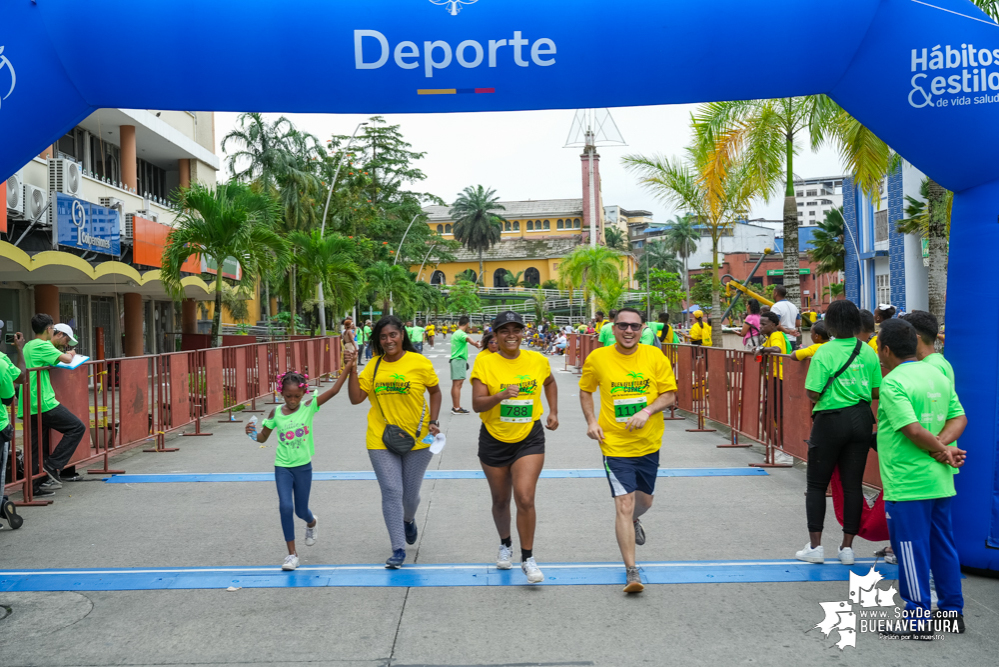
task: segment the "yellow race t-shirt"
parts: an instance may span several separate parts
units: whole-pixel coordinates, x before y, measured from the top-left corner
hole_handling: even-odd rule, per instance
[[[598,421],[605,435],[601,448],[604,456],[625,457],[640,457],[660,450],[664,430],[664,420],[661,412],[651,416],[642,429],[629,432],[626,427],[628,419],[654,401],[662,394],[678,390],[670,361],[657,347],[638,345],[636,351],[629,355],[620,354],[616,346],[600,348],[590,353],[584,364],[579,384],[580,390],[592,393],[600,390],[600,406]]]
[[[816,343],[804,348],[802,348],[793,352],[794,357],[798,360],[801,361],[807,358],[813,357],[817,349],[826,343]]]
[[[377,356],[366,364],[358,379],[360,387],[368,396],[371,404],[368,414],[366,441],[367,449],[386,449],[382,437],[387,422],[403,429],[412,436],[416,437],[419,426],[419,437],[413,449],[423,449],[430,445],[419,441],[428,434],[429,408],[424,396],[427,387],[437,386],[439,382],[430,360],[419,353],[405,352],[397,362],[388,362]],[[374,372],[378,359],[382,359],[376,377]],[[424,418],[420,424],[421,411]]]
[[[876,353],[878,350],[878,337],[876,333],[868,342],[868,343]]]
[[[425,327],[425,331],[426,335],[431,337],[435,335],[435,326],[431,324]]]
[[[691,327],[689,334],[688,334],[691,341],[703,341],[703,337],[704,335],[703,330],[704,328],[701,323],[695,322]]]
[[[791,350],[786,337],[781,331],[774,331],[763,344],[764,347],[775,347],[779,349],[781,354],[790,354]],[[783,361],[780,359],[773,361],[773,369],[777,374],[779,379],[783,380]]]
[[[702,327],[702,344],[707,347],[711,347],[713,343],[712,340],[712,326],[705,324]]]
[[[478,356],[470,379],[481,381],[488,389],[491,396],[512,385],[520,385],[517,399],[507,399],[485,412],[479,413],[486,430],[498,441],[510,443],[519,442],[528,436],[534,424],[544,414],[541,398],[543,384],[551,374],[550,363],[545,356],[535,351],[521,350],[517,359],[508,359],[500,353]]]

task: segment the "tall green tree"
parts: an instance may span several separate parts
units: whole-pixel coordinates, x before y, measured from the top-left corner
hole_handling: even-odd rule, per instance
[[[812,246],[810,252],[811,258],[817,264],[816,273],[820,275],[839,272],[845,270],[845,224],[842,206],[827,211],[823,221],[819,223],[819,229],[815,230],[808,244]]]
[[[612,249],[602,246],[579,246],[561,262],[559,267],[560,283],[570,291],[582,288],[584,300],[591,303],[591,317],[595,315],[595,307],[591,299],[597,289],[604,289],[612,282],[623,283],[621,276],[622,267],[620,254]]]
[[[693,219],[689,214],[682,216],[675,216],[674,220],[670,223],[664,236],[664,242],[669,250],[683,260],[683,283],[686,294],[686,302],[690,305],[690,285],[688,263],[689,258],[696,250],[701,237]]]
[[[353,254],[355,246],[350,240],[337,233],[321,236],[319,229],[308,233],[295,230],[289,236],[299,273],[313,292],[310,302],[318,305],[317,287],[321,282],[324,292],[324,298],[333,315],[334,331],[336,333],[339,320],[353,302],[353,297],[360,287],[362,272],[354,260]]]
[[[271,196],[255,191],[244,183],[233,181],[212,187],[197,184],[178,190],[174,200],[180,212],[168,237],[162,260],[162,274],[165,285],[178,301],[183,295],[180,272],[182,265],[192,254],[209,258],[219,268],[215,277],[215,306],[211,332],[213,348],[221,345],[220,326],[223,298],[223,277],[221,268],[228,257],[238,258],[242,271],[242,286],[249,289],[261,271],[259,266],[262,257],[273,255],[282,259],[288,255],[287,243],[273,231],[272,223],[279,211],[277,203]]]
[[[449,287],[447,301],[447,307],[449,311],[454,314],[465,315],[481,312],[482,306],[480,298],[478,295],[476,286],[473,282],[462,280],[458,280],[455,285]]]
[[[458,197],[450,210],[450,214],[454,220],[453,230],[454,238],[469,250],[478,253],[479,269],[479,284],[484,286],[483,269],[483,253],[501,240],[502,224],[508,221],[497,212],[506,210],[504,206],[500,204],[494,190],[479,185],[466,187]]]
[[[721,322],[721,306],[719,264],[719,241],[732,227],[736,219],[744,215],[750,201],[757,193],[756,184],[745,164],[735,160],[733,152],[705,141],[697,141],[686,152],[686,160],[673,159],[662,156],[629,155],[624,158],[626,167],[638,175],[640,184],[668,205],[692,211],[697,221],[709,231],[712,243],[711,284],[712,321]],[[713,346],[722,347],[722,336],[713,337]]]
[[[619,228],[614,226],[610,226],[605,229],[605,242],[606,246],[617,250],[624,251],[628,250],[629,243],[626,234]]]
[[[725,159],[732,160],[738,156],[747,167],[747,177],[754,181],[754,189],[768,200],[783,188],[784,194],[783,221],[784,250],[783,255],[784,284],[787,289],[787,299],[801,309],[800,290],[798,230],[799,225],[794,185],[794,158],[806,144],[814,151],[825,141],[841,109],[824,94],[776,99],[718,102],[701,105],[694,115],[694,128],[702,151],[713,150]]]
[[[414,284],[409,272],[404,268],[386,261],[379,261],[372,264],[365,269],[365,277],[372,291],[374,300],[381,305],[383,315],[387,315],[394,306],[404,311],[409,310],[412,288]]]
[[[645,241],[643,252],[639,258],[637,278],[645,277],[646,267],[650,270],[659,269],[679,273],[683,271],[683,265],[676,255],[668,246],[665,240],[650,240]]]

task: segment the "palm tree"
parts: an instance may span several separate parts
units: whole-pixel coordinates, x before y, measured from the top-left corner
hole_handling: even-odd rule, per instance
[[[801,135],[806,135],[811,149],[815,150],[823,143],[841,109],[824,94],[799,97],[709,103],[701,106],[694,116],[695,130],[703,151],[714,150],[726,160],[740,156],[747,166],[747,175],[754,183],[754,189],[768,200],[778,192],[780,184],[784,184],[784,229],[783,274],[788,300],[801,309],[799,271],[798,218],[794,186],[793,162],[802,142]]]
[[[470,269],[467,269],[455,275],[455,282],[460,281],[466,281],[475,283],[477,282],[477,278],[474,271]]]
[[[221,345],[220,326],[223,297],[222,265],[227,258],[234,257],[240,262],[242,273],[242,286],[249,287],[261,272],[260,263],[271,254],[282,259],[287,256],[287,244],[273,230],[271,225],[278,212],[277,205],[272,197],[254,191],[248,185],[235,181],[210,187],[199,184],[179,190],[175,196],[175,203],[181,211],[168,237],[162,260],[162,273],[165,285],[177,299],[182,299],[181,266],[193,253],[212,260],[218,268],[215,278],[215,307],[211,332],[213,348]]]
[[[344,306],[353,302],[353,296],[359,289],[361,278],[361,271],[353,259],[354,244],[344,236],[335,233],[322,237],[318,229],[308,233],[295,230],[288,236],[294,248],[295,262],[301,275],[314,290],[322,283],[326,303],[331,306],[334,317],[334,332],[341,315],[348,309]],[[314,300],[318,305],[318,292]]]
[[[450,209],[450,214],[455,221],[453,227],[454,239],[462,244],[469,250],[478,252],[479,268],[479,284],[484,286],[483,271],[483,253],[501,240],[502,226],[507,220],[495,212],[504,211],[505,207],[497,203],[499,198],[495,196],[495,191],[479,185],[474,187],[466,187]]]
[[[607,282],[602,286],[594,286],[593,290],[597,304],[603,312],[608,313],[612,310],[616,310],[621,306],[625,289],[625,282],[613,280]]]
[[[819,223],[819,229],[815,230],[809,244],[814,248],[810,251],[811,259],[817,263],[816,273],[820,275],[845,271],[845,222],[843,216],[843,206],[827,211],[823,221]]]
[[[376,301],[382,303],[382,315],[387,315],[394,304],[399,306],[401,310],[408,310],[411,300],[411,290],[414,284],[409,272],[401,266],[395,265],[385,261],[379,261],[372,264],[365,270],[365,274]]]
[[[579,246],[561,262],[559,269],[561,284],[571,292],[573,288],[582,288],[584,300],[589,301],[594,288],[605,288],[608,283],[621,282],[621,255],[612,249],[602,246]],[[595,307],[591,301],[591,316],[594,316]]]
[[[228,146],[235,144],[237,148],[236,152],[228,153],[228,163],[234,179],[247,182],[256,181],[264,191],[277,190],[276,176],[284,172],[290,157],[286,139],[289,131],[293,129],[292,122],[283,116],[268,125],[261,113],[243,113],[237,119],[238,127],[225,136],[221,143],[221,150],[225,153]]]
[[[508,287],[523,287],[527,285],[522,279],[524,271],[520,271],[515,274],[507,270],[504,280],[505,285]]]
[[[647,268],[651,270],[659,269],[675,273],[682,273],[684,268],[682,263],[678,260],[676,255],[668,246],[666,241],[657,241],[647,240],[644,245],[643,252],[639,259],[638,270],[639,273],[645,273]]]
[[[639,175],[640,183],[666,204],[693,211],[698,221],[709,230],[712,242],[711,300],[713,321],[721,323],[721,308],[718,251],[720,239],[732,226],[737,216],[742,215],[757,192],[755,179],[751,179],[745,164],[734,160],[733,153],[722,146],[699,141],[687,149],[686,162],[661,156],[645,157],[637,154],[624,157],[625,166]],[[722,347],[722,336],[713,338],[713,346]]]
[[[628,244],[625,233],[620,229],[614,226],[605,228],[605,246],[618,250],[624,251],[628,249]]]
[[[691,305],[688,263],[689,258],[696,250],[700,238],[700,233],[690,215],[676,216],[674,220],[669,226],[664,237],[666,248],[683,260],[683,274],[687,305]]]

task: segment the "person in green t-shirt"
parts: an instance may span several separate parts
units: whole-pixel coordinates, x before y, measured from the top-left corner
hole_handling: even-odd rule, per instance
[[[48,478],[44,481],[36,479],[34,496],[51,496],[55,490],[62,488],[60,472],[68,463],[87,430],[81,420],[57,400],[47,370],[29,373],[26,386],[26,394],[30,397],[30,415],[38,414],[40,398],[43,439],[46,455],[42,467]],[[29,369],[53,366],[59,363],[70,363],[76,355],[74,350],[63,352],[58,348],[75,346],[77,342],[71,328],[65,324],[55,324],[51,316],[39,312],[30,319],[35,338],[25,343],[22,352],[25,367]],[[36,421],[31,420],[32,472],[38,475],[39,469],[40,451]],[[48,433],[52,429],[63,435],[54,451],[48,454]],[[19,408],[19,416],[23,416],[23,403]]]
[[[452,335],[450,360],[450,371],[452,383],[451,389],[452,407],[451,414],[456,415],[464,415],[471,413],[460,406],[462,384],[467,377],[468,367],[468,348],[469,344],[481,349],[481,343],[473,340],[468,337],[470,326],[470,320],[468,316],[461,316],[458,323],[458,327]]]
[[[899,590],[910,618],[928,618],[931,612],[930,571],[934,577],[938,601],[938,618],[953,623],[950,631],[963,632],[963,605],[960,565],[953,535],[951,505],[955,491],[953,475],[965,462],[966,452],[953,445],[967,425],[967,419],[950,380],[928,364],[917,360],[917,332],[910,323],[901,319],[891,319],[882,323],[878,336],[878,355],[886,373],[879,393],[877,448],[881,475],[884,487],[885,509],[893,552],[899,557]],[[896,634],[933,635],[933,631],[916,626]]]
[[[821,541],[826,508],[826,492],[834,470],[838,468],[843,491],[843,538],[838,553],[840,561],[848,566],[854,563],[853,540],[860,528],[864,501],[862,482],[872,438],[874,418],[871,406],[872,399],[877,398],[881,380],[880,364],[872,349],[855,338],[861,329],[860,311],[851,301],[835,301],[829,306],[825,321],[826,330],[834,339],[818,348],[810,361],[805,383],[806,392],[813,404],[813,422],[808,444],[806,515],[810,542],[795,555],[800,561],[824,563],[824,553]],[[773,312],[760,316],[765,330],[769,330],[775,317]]]
[[[931,313],[919,309],[900,317],[913,326],[917,334],[917,359],[934,367],[946,376],[953,386],[955,382],[955,378],[953,368],[943,355],[937,352],[935,346],[939,332],[939,326],[937,318]]]
[[[407,327],[407,334],[416,349],[421,355],[423,352],[425,333],[425,329],[417,324],[414,325],[412,320]]]
[[[300,565],[295,544],[294,514],[306,522],[305,542],[308,547],[314,545],[318,535],[317,518],[308,507],[312,480],[312,457],[315,453],[313,418],[322,405],[337,395],[357,363],[357,352],[353,349],[345,351],[344,370],[334,385],[321,394],[314,392],[309,396],[308,375],[291,370],[277,377],[276,384],[280,389],[285,404],[275,407],[262,423],[262,429],[258,434],[253,421],[246,423],[245,432],[253,441],[266,443],[272,431],[277,431],[278,441],[275,447],[275,478],[279,500],[279,511],[288,554],[282,565],[282,570],[294,570]]]
[[[372,333],[372,324],[371,320],[366,320],[363,327],[359,328],[359,336],[361,331],[363,331],[363,337],[365,342],[364,347],[364,359],[369,360],[373,357],[372,348],[372,343],[371,339]],[[361,361],[360,352],[357,361]]]
[[[23,366],[23,354],[17,354],[20,367],[15,365],[6,354],[0,353],[0,400],[2,404],[0,411],[0,495],[2,499],[0,503],[0,518],[6,519],[12,529],[19,528],[23,523],[23,519],[17,514],[15,506],[2,491],[6,476],[6,467],[9,456],[9,451],[14,432],[13,426],[10,422],[9,408],[15,397],[15,384],[22,384],[26,376]],[[15,333],[14,343],[20,353],[25,342],[22,333]]]
[[[613,330],[613,322],[617,314],[617,310],[611,310],[609,316],[609,321],[607,321],[600,327],[598,337],[599,342],[605,347],[612,346],[615,344],[615,338]],[[598,317],[601,315],[598,311]]]

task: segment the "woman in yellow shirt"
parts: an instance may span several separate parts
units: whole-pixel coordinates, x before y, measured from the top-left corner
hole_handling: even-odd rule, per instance
[[[508,311],[498,314],[492,325],[499,352],[477,357],[471,377],[473,393],[472,406],[481,419],[478,455],[492,494],[492,514],[501,542],[496,562],[498,569],[512,569],[511,496],[517,504],[517,525],[521,548],[521,568],[530,583],[540,583],[544,578],[533,556],[533,542],[536,523],[536,513],[534,504],[536,484],[544,463],[545,435],[540,422],[543,410],[540,394],[543,388],[549,407],[546,428],[554,431],[558,426],[558,409],[557,388],[548,359],[538,352],[522,349],[524,322],[518,313]]]
[[[393,553],[386,562],[386,568],[397,569],[405,562],[406,554],[404,544],[415,544],[418,534],[415,518],[424,474],[432,456],[424,436],[439,434],[438,418],[442,397],[437,376],[429,359],[418,353],[406,333],[402,322],[395,316],[384,316],[373,328],[372,343],[375,356],[358,375],[356,364],[351,367],[348,389],[351,403],[357,405],[369,399],[372,404],[368,413],[366,441],[369,456],[382,493],[382,512],[389,533]],[[387,425],[399,427],[416,441],[411,450],[401,454],[386,448],[383,437]],[[429,395],[429,410],[424,397],[425,393]]]

